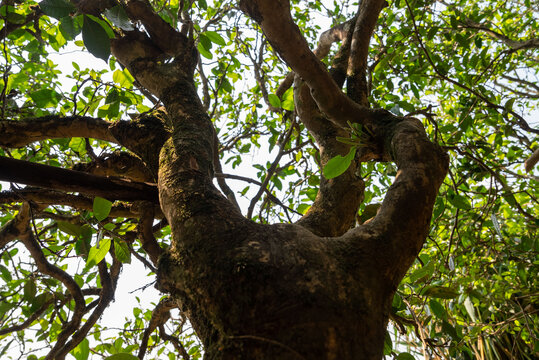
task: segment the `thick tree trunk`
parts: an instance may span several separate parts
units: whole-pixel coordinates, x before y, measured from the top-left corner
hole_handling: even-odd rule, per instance
[[[391,282],[384,279],[376,270],[377,256],[345,238],[319,238],[300,226],[294,225],[263,226],[244,221],[239,224],[208,224],[208,228],[183,226],[179,229],[189,240],[174,248],[160,263],[160,285],[176,297],[181,309],[187,312],[198,334],[204,343],[207,359],[381,359],[388,313],[394,289]],[[212,232],[212,237],[208,237],[208,229],[222,229]]]
[[[383,134],[379,141],[385,141],[400,168],[396,181],[390,189],[379,213],[372,221],[336,237],[320,237],[299,224],[261,225],[245,219],[213,186],[207,172],[209,154],[195,153],[196,143],[185,118],[181,121],[183,130],[167,143],[161,153],[159,180],[161,206],[171,225],[173,237],[171,249],[161,260],[158,275],[160,288],[177,299],[179,308],[187,313],[205,347],[206,359],[381,359],[391,301],[396,287],[417,255],[427,235],[431,213],[437,191],[447,169],[447,158],[440,149],[427,140],[420,124],[414,119],[397,118],[385,112],[376,112],[376,133]]]
[[[142,1],[132,0],[128,4],[130,17],[143,23],[149,34],[133,32],[114,41],[112,51],[141,84],[161,100],[166,107],[171,134],[161,150],[159,161],[158,186],[161,207],[171,227],[172,238],[170,248],[159,260],[158,287],[173,297],[182,311],[186,313],[204,345],[206,359],[381,359],[389,310],[395,289],[419,252],[428,233],[433,205],[440,185],[447,171],[447,156],[428,140],[420,122],[416,119],[397,117],[384,110],[371,110],[347,97],[312,52],[290,17],[287,1],[262,0],[242,1],[242,8],[259,23],[273,45],[302,80],[297,79],[296,104],[298,116],[320,144],[322,163],[337,154],[345,154],[349,148],[336,140],[335,136],[346,136],[348,122],[362,124],[369,138],[359,150],[354,163],[342,177],[328,180],[322,179],[320,192],[310,211],[297,224],[261,225],[244,218],[236,207],[213,186],[215,130],[198,97],[193,80],[196,59],[193,55],[194,44],[172,29]],[[396,162],[399,171],[377,215],[369,222],[350,230],[363,196],[364,185],[359,175],[360,162],[373,159]],[[373,7],[373,15],[359,18],[354,29],[364,28],[371,32],[383,2],[378,0],[367,0]],[[367,54],[368,42],[354,45],[354,38],[363,35],[354,30],[350,47],[361,53]],[[352,65],[352,77],[357,79],[361,64]],[[173,54],[173,61],[163,62],[158,59]]]

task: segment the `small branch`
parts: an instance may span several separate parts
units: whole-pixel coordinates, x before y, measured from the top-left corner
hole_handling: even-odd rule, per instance
[[[359,5],[357,22],[355,22],[354,31],[352,37],[348,67],[347,72],[347,91],[348,95],[359,104],[366,107],[368,106],[368,89],[366,77],[369,44],[381,10],[388,4],[385,0],[362,0]]]
[[[224,194],[235,207],[240,211],[241,210],[234,193],[230,188],[224,179],[224,177],[220,177],[216,176],[218,185]],[[222,173],[222,166],[219,157],[219,151],[217,150],[219,147],[219,140],[216,134],[215,136],[214,147],[214,158],[213,162],[216,173]]]
[[[320,110],[327,115],[329,119],[339,126],[346,127],[348,121],[355,122],[363,122],[369,114],[369,110],[354,102],[342,92],[330,75],[325,66],[310,49],[306,40],[293,20],[290,13],[290,5],[288,1],[258,0],[241,0],[240,5],[241,10],[252,17],[261,27],[269,41],[295,73],[307,83]]]
[[[539,148],[532,153],[532,154],[524,163],[526,172],[531,172],[539,160]]]
[[[261,187],[264,185],[261,182],[247,177],[237,175],[220,173],[216,173],[215,176],[217,178],[226,178],[243,181],[250,183],[255,184]],[[268,199],[281,207],[286,211],[291,211],[298,215],[302,215],[302,214],[291,208],[285,205],[276,197],[272,194],[270,190],[264,187],[266,195]]]
[[[191,358],[183,345],[179,340],[178,338],[167,333],[166,332],[163,325],[158,326],[159,330],[159,334],[161,339],[171,342],[178,353],[182,356],[184,360],[190,360]]]
[[[253,198],[249,206],[247,214],[247,219],[251,219],[255,204],[266,190],[268,184],[275,171],[276,170],[280,160],[284,154],[284,150],[294,130],[295,118],[293,118],[288,131],[285,135],[283,139],[280,144],[279,151],[276,157],[270,167],[266,172],[266,176],[260,187],[259,191],[257,193]]]
[[[317,48],[313,52],[320,60],[326,57],[329,53],[332,44],[336,42],[345,40],[350,31],[354,25],[357,17],[355,17],[345,22],[337,25],[322,33],[319,38]],[[290,71],[279,86],[276,92],[276,94],[279,98],[293,85],[295,73]]]
[[[18,214],[14,218],[8,221],[5,225],[0,228],[0,249],[4,248],[10,242],[19,238],[25,232],[29,225],[30,219],[30,213],[28,210],[28,203],[24,202]]]
[[[176,305],[173,299],[167,297],[159,302],[153,311],[148,327],[145,329],[137,357],[142,360],[147,350],[148,341],[151,334],[156,328],[163,325],[170,317],[170,310],[177,306]]]
[[[29,228],[20,238],[20,239],[30,253],[41,273],[48,275],[63,283],[73,297],[75,303],[74,310],[72,317],[68,324],[64,327],[58,336],[56,343],[45,359],[50,360],[55,359],[60,349],[65,343],[69,336],[78,329],[86,308],[85,300],[80,287],[70,275],[61,269],[49,263],[44,254],[39,243]],[[27,208],[26,212],[31,210],[28,204],[27,204],[22,206]]]
[[[93,211],[93,198],[82,195],[74,195],[52,190],[33,188],[23,188],[25,189],[9,190],[0,192],[0,203],[6,203],[29,202],[39,205],[54,205],[67,206],[81,210]],[[126,203],[115,203],[112,207],[109,216],[114,217],[137,218],[141,215],[134,205]],[[158,205],[153,204],[156,213],[155,217],[158,219],[163,219],[163,215]]]
[[[481,30],[491,37],[501,41],[507,46],[513,50],[518,50],[534,48],[539,48],[539,38],[535,38],[526,40],[514,40],[503,34],[501,34],[491,29],[487,25],[477,23],[469,19],[466,19],[463,26],[464,28]]]
[[[140,220],[138,226],[138,231],[141,242],[143,248],[149,256],[154,265],[157,265],[160,256],[163,252],[163,250],[159,245],[153,234],[153,229],[152,227],[154,219],[154,213],[152,204],[149,202],[140,202],[138,205],[141,215]]]
[[[14,31],[30,23],[35,21],[40,18],[43,14],[41,10],[38,6],[32,6],[29,8],[33,11],[25,17],[24,21],[17,23],[10,23],[5,17],[5,23],[4,27],[0,31],[0,40],[4,40],[10,34]]]
[[[48,308],[52,303],[55,299],[51,299],[43,304],[39,309],[34,312],[23,322],[17,325],[11,326],[0,330],[0,336],[14,332],[22,331],[32,325],[32,323],[40,317]]]
[[[65,356],[81,342],[85,338],[92,327],[94,326],[110,303],[114,298],[117,282],[122,265],[120,261],[118,261],[114,254],[114,246],[112,246],[110,251],[113,256],[113,263],[109,273],[106,262],[103,259],[98,265],[98,269],[102,288],[97,306],[85,322],[83,326],[74,333],[70,341],[65,344],[58,352],[56,359],[60,360],[64,360]]]

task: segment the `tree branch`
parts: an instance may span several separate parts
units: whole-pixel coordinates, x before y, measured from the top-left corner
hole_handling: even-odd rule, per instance
[[[12,159],[4,157],[0,157],[0,166],[3,170],[0,174],[0,180],[4,181],[13,182],[36,186],[57,190],[72,192],[79,192],[88,195],[104,197],[110,200],[124,200],[128,201],[139,200],[147,200],[158,205],[157,187],[152,184],[129,181],[118,178],[110,178],[93,175],[77,171],[58,168],[50,166],[19,160]]]
[[[385,133],[387,150],[399,168],[394,182],[389,189],[377,214],[373,219],[344,235],[354,237],[352,241],[359,248],[366,249],[366,245],[376,256],[376,260],[372,265],[383,278],[383,282],[396,286],[418,254],[428,234],[434,203],[440,186],[448,171],[448,156],[436,145],[430,142],[420,121],[413,118],[399,118],[389,114],[377,121],[386,129],[376,129]]]
[[[163,253],[163,249],[159,245],[153,234],[153,229],[152,227],[154,219],[154,213],[152,204],[149,202],[140,202],[138,205],[139,211],[141,215],[138,227],[138,230],[142,245],[143,248],[149,256],[154,265],[158,265],[159,256]]]
[[[81,210],[93,211],[93,198],[82,195],[73,195],[58,191],[36,188],[26,188],[22,189],[4,191],[0,192],[0,203],[6,203],[29,202],[39,205],[54,205],[67,206]],[[109,216],[112,217],[138,218],[140,215],[139,209],[134,205],[120,202],[113,204]],[[155,219],[163,219],[163,215],[158,204],[152,203],[155,213]]]
[[[286,0],[277,1],[269,0],[242,0],[239,7],[260,25],[272,45],[296,74],[304,80],[311,90],[312,95],[320,110],[327,115],[330,120],[343,127],[347,127],[347,122],[360,122],[369,115],[368,110],[357,104],[341,92],[340,88],[331,77],[325,66],[310,49],[308,44],[297,26],[293,21],[290,12],[290,3]]]
[[[89,163],[84,163],[78,164],[73,167],[73,170],[86,172],[95,175],[108,177],[110,176],[123,177],[134,181],[145,182],[154,182],[156,180],[150,171],[139,157],[127,152],[116,151],[111,154],[105,154],[96,158],[95,160]]]
[[[41,273],[48,275],[58,280],[63,283],[73,297],[75,303],[74,310],[72,317],[68,324],[62,330],[58,336],[55,344],[45,359],[50,360],[55,359],[60,349],[71,334],[78,329],[86,308],[85,300],[80,287],[70,275],[61,269],[49,263],[44,254],[39,243],[30,229],[28,228],[25,233],[20,236],[20,239],[30,253]],[[26,204],[28,211],[30,211],[30,206]]]
[[[247,214],[247,219],[251,219],[254,208],[257,202],[265,191],[269,182],[274,174],[279,162],[282,157],[284,153],[285,146],[287,145],[294,128],[295,120],[294,118],[290,125],[289,129],[280,142],[279,150],[277,155],[269,168],[266,173],[265,178],[260,187],[259,190],[253,198],[250,203]]]
[[[368,108],[368,89],[366,76],[369,44],[381,10],[388,4],[385,0],[362,0],[359,5],[357,22],[356,20],[354,30],[352,37],[348,67],[347,72],[347,91],[348,95],[359,104]]]
[[[428,62],[432,67],[435,72],[440,78],[449,82],[467,91],[483,101],[490,107],[494,108],[503,112],[507,112],[513,116],[516,120],[516,124],[524,130],[535,134],[539,134],[539,129],[535,129],[530,126],[523,117],[512,110],[507,111],[503,106],[494,103],[482,94],[479,92],[474,90],[468,86],[450,78],[441,72],[433,61],[421,38],[417,25],[415,21],[413,11],[408,0],[405,1],[413,25],[414,31],[420,47]]]
[[[114,246],[111,246],[110,252],[113,256],[113,262],[109,273],[105,260],[102,260],[98,265],[98,270],[102,287],[98,303],[95,309],[85,322],[83,326],[78,329],[73,335],[71,339],[59,350],[57,356],[53,359],[64,360],[65,356],[81,342],[99,319],[114,297],[118,278],[122,265],[120,261],[118,261],[114,254]]]
[[[145,329],[137,357],[141,360],[143,359],[146,352],[149,339],[152,332],[157,328],[165,323],[170,317],[170,310],[177,306],[172,298],[167,297],[159,302],[153,311],[150,321],[147,328]]]
[[[17,121],[0,121],[0,131],[3,135],[0,139],[0,146],[15,148],[22,147],[36,141],[58,138],[81,137],[98,139],[111,142],[118,142],[108,130],[112,123],[102,119],[83,116],[73,116],[65,117],[57,115],[50,115],[39,118],[34,118]]]
[[[30,23],[35,21],[40,18],[43,14],[41,10],[38,6],[30,6],[32,12],[26,16],[22,22],[12,23],[8,21],[7,17],[3,19],[5,19],[5,23],[4,27],[0,31],[0,40],[6,39],[5,38],[14,31]],[[5,9],[8,9],[7,5]]]
[[[536,149],[524,163],[526,172],[530,172],[532,170],[539,160],[539,148],[537,149]]]
[[[513,50],[518,50],[534,48],[539,48],[539,38],[536,38],[524,40],[514,40],[503,34],[497,32],[491,29],[487,25],[477,23],[469,19],[465,19],[463,28],[475,29],[480,30],[484,32],[488,35],[493,38],[501,41],[507,46]]]
[[[348,34],[354,25],[355,24],[356,16],[346,22],[339,24],[324,32],[319,36],[317,48],[312,52],[321,60],[328,55],[333,43],[345,40]],[[289,72],[276,91],[276,95],[281,98],[285,91],[291,87],[294,81],[295,72]]]
[[[30,219],[30,214],[27,202],[24,202],[21,206],[21,208],[17,215],[12,219],[8,221],[5,225],[0,228],[0,250],[12,241],[17,239],[25,232],[29,225]]]

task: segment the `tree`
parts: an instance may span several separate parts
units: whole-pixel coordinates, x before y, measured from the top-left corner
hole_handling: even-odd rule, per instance
[[[537,176],[532,174],[537,160],[539,131],[526,121],[537,108],[537,8],[530,3],[485,1],[459,2],[362,0],[360,4],[263,0],[226,1],[66,0],[23,1],[3,0],[0,7],[4,60],[2,64],[0,180],[14,183],[1,193],[0,270],[2,279],[0,329],[1,355],[16,347],[26,356],[45,344],[45,359],[88,358],[90,353],[118,359],[143,358],[150,348],[172,359],[201,357],[192,339],[178,335],[187,317],[203,345],[205,359],[379,359],[386,355],[409,360],[414,352],[426,358],[533,359],[538,353]],[[109,342],[97,322],[114,297],[122,266],[133,257],[146,265],[164,296],[151,312],[134,309],[135,320]],[[84,69],[74,62],[63,78],[48,54],[79,45],[106,62],[110,70]],[[255,163],[258,179],[223,172],[221,161],[236,169],[256,147],[272,153],[272,160]],[[235,193],[225,180],[245,181],[250,185]],[[329,19],[327,30],[315,24],[323,17]],[[242,211],[237,195],[250,197]],[[180,319],[169,318],[174,307],[181,311]]]

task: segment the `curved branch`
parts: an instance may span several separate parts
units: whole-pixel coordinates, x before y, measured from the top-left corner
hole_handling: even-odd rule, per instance
[[[530,172],[532,170],[539,160],[539,147],[538,150],[537,148],[524,163],[526,172]]]
[[[366,244],[370,244],[370,250],[375,254],[380,254],[373,265],[386,282],[396,286],[419,252],[428,234],[434,203],[440,186],[448,171],[448,156],[436,145],[429,141],[420,120],[412,118],[400,118],[388,114],[377,121],[385,127],[377,130],[385,133],[387,149],[398,167],[398,171],[394,182],[389,189],[377,214],[373,219],[344,235],[353,237],[357,246],[362,248]]]
[[[256,204],[264,192],[267,191],[267,186],[269,183],[276,170],[280,160],[284,154],[284,150],[289,141],[294,129],[295,119],[294,117],[291,123],[289,129],[280,142],[279,150],[277,155],[273,161],[270,167],[265,174],[265,178],[260,187],[258,191],[251,201],[248,208],[247,217],[249,220],[252,216],[253,211]]]
[[[154,213],[153,208],[151,203],[147,202],[140,202],[138,205],[139,211],[141,215],[139,223],[139,228],[138,230],[142,245],[143,249],[146,251],[154,265],[157,265],[158,263],[159,256],[163,253],[163,249],[159,245],[153,234],[153,229]]]
[[[333,43],[345,40],[348,34],[354,25],[357,17],[355,17],[345,22],[337,25],[323,32],[319,37],[317,48],[313,52],[320,60],[324,58],[328,55]],[[276,91],[276,95],[281,98],[285,91],[291,87],[294,81],[295,73],[290,71],[287,75]]]
[[[105,310],[114,298],[118,277],[122,266],[121,262],[117,260],[114,254],[114,246],[112,246],[110,251],[113,256],[113,263],[109,272],[105,261],[101,261],[98,265],[98,269],[102,288],[97,306],[88,318],[82,327],[81,327],[75,332],[70,340],[58,351],[57,356],[53,359],[63,360],[67,354],[79,344],[86,337],[88,333],[102,315]]]
[[[331,77],[325,66],[310,49],[308,43],[291,17],[289,1],[257,0],[242,0],[239,7],[260,25],[272,45],[296,74],[300,76],[309,86],[313,97],[321,111],[327,115],[329,119],[342,127],[346,127],[348,121],[357,122],[370,115],[367,109],[357,104],[341,92],[340,88]]]
[[[109,128],[112,123],[99,118],[95,118],[83,116],[73,116],[65,117],[57,115],[43,116],[45,117],[27,119],[18,121],[0,121],[0,131],[3,135],[0,139],[0,146],[15,148],[22,147],[36,141],[48,139],[76,137],[81,137],[98,139],[111,142],[118,142],[110,132]]]
[[[153,311],[148,327],[145,329],[138,354],[138,358],[142,360],[146,352],[149,338],[152,332],[157,328],[163,325],[170,318],[170,314],[169,310],[173,309],[176,306],[174,301],[170,298],[167,297],[159,302]]]
[[[0,228],[0,250],[5,246],[12,241],[17,239],[25,232],[29,225],[30,217],[30,213],[28,210],[28,205],[26,202],[22,204],[21,209],[17,215],[12,219],[8,221],[5,225]]]
[[[29,316],[27,317],[25,321],[17,325],[14,325],[4,329],[0,329],[0,336],[14,332],[17,332],[25,329],[32,325],[33,322],[42,316],[42,315],[48,308],[55,299],[51,299],[43,304],[43,305]]]
[[[84,297],[80,287],[70,275],[61,269],[48,262],[43,252],[39,243],[30,229],[27,230],[20,238],[34,260],[40,272],[56,279],[63,283],[73,297],[75,304],[74,311],[71,319],[67,325],[62,330],[58,336],[56,343],[45,359],[50,360],[55,359],[58,352],[70,335],[77,330],[80,324],[86,308]]]
[[[355,23],[351,44],[348,68],[347,71],[347,88],[348,95],[358,103],[366,107],[368,106],[368,89],[366,77],[369,44],[378,18],[381,11],[388,3],[384,0],[362,0],[359,5],[357,21]]]

